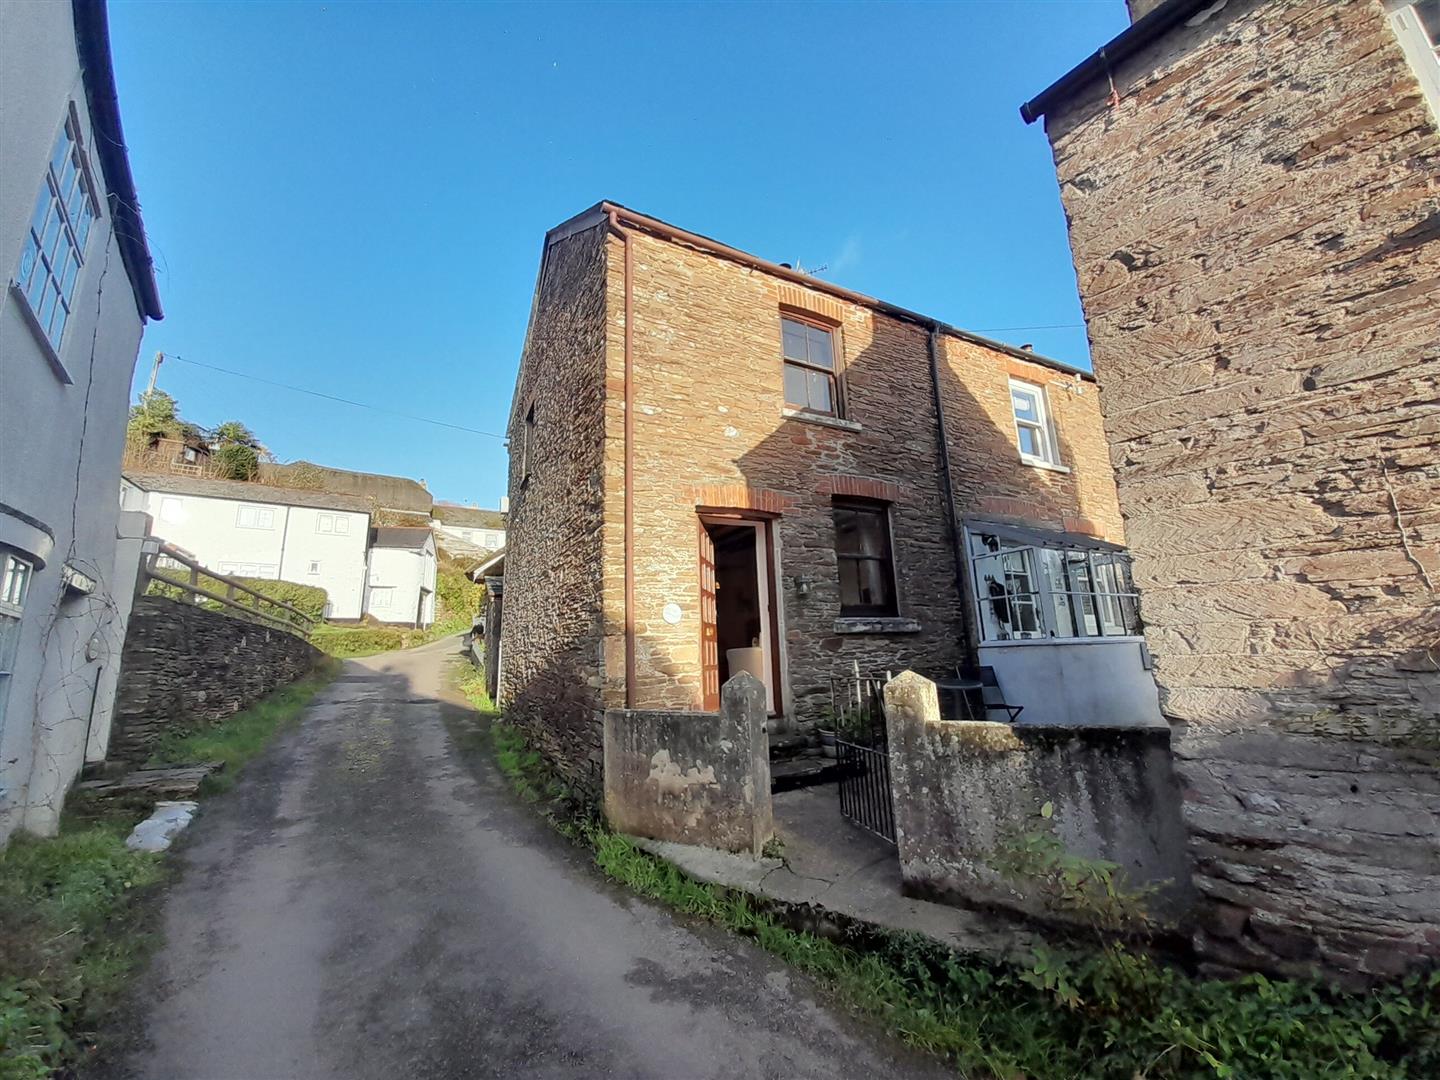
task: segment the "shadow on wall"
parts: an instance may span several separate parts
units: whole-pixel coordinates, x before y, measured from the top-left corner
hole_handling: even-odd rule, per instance
[[[1084,468],[1066,473],[1030,467],[1020,462],[1010,406],[1007,358],[943,334],[936,339],[955,502],[955,528],[948,517],[926,330],[875,314],[868,320],[874,331],[843,368],[844,416],[861,427],[853,432],[798,418],[778,419],[773,432],[733,461],[749,487],[782,493],[788,504],[778,522],[783,573],[777,587],[785,619],[785,643],[795,715],[802,720],[818,719],[830,706],[829,676],[850,674],[856,665],[865,675],[911,669],[933,677],[953,676],[957,664],[974,661],[977,635],[969,599],[968,566],[957,583],[956,531],[967,516],[1060,530],[1078,518],[1103,517],[1079,482]],[[889,498],[896,594],[893,614],[919,622],[919,632],[844,632],[833,510],[833,498],[870,493]],[[1053,370],[1040,368],[1055,410],[1060,461],[1075,464],[1077,454],[1066,428],[1079,421],[1079,410],[1056,385],[1075,381]],[[841,330],[850,349],[861,330],[848,322]],[[1093,416],[1096,440],[1104,447],[1097,409]],[[1089,468],[1109,469],[1104,455]]]

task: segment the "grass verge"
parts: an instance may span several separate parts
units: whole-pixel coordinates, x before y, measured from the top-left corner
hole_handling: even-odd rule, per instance
[[[168,733],[155,747],[148,765],[159,766],[205,761],[224,761],[225,768],[207,778],[201,792],[207,794],[229,789],[236,781],[243,766],[262,751],[280,728],[296,721],[314,696],[335,677],[341,667],[338,660],[330,657],[315,673],[274,691],[251,706],[219,722],[190,732],[179,731]]]
[[[795,912],[741,892],[699,882],[608,829],[554,777],[517,728],[505,724],[484,694],[482,679],[474,672],[459,683],[478,711],[474,726],[461,737],[487,745],[521,797],[535,804],[564,833],[589,849],[602,872],[641,895],[745,936],[825,985],[853,1010],[874,1018],[910,1043],[948,1058],[962,1076],[1010,1080],[1089,1077],[1152,1078],[1373,1078],[1383,1080],[1440,1076],[1440,971],[1368,993],[1345,993],[1318,983],[1250,976],[1227,982],[1200,980],[1118,945],[1083,954],[1041,954],[1028,965],[997,962],[952,951],[923,936],[865,928],[827,937],[801,928]]]
[[[467,632],[471,627],[470,617],[447,617],[434,623],[427,629],[402,628],[364,625],[355,626],[319,625],[312,630],[309,639],[315,646],[335,658],[355,658],[424,645],[452,635]]]
[[[0,1080],[34,1080],[66,1073],[95,1049],[95,1033],[119,1003],[132,974],[145,956],[151,943],[144,900],[167,875],[164,856],[131,851],[123,844],[133,825],[149,813],[153,802],[94,801],[72,794],[58,836],[45,839],[16,834],[0,853]],[[202,730],[167,738],[157,749],[154,764],[223,760],[227,768],[207,780],[203,794],[233,786],[243,765],[259,753],[280,728],[294,721],[339,668],[333,661],[312,676],[275,691],[248,709]]]

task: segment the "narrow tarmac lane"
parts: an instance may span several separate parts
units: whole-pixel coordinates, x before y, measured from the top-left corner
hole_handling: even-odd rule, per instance
[[[447,684],[457,645],[455,638],[425,648],[349,662],[340,678],[316,699],[300,725],[277,740],[232,793],[209,803],[176,851],[182,873],[163,901],[163,945],[138,985],[130,1043],[105,1076],[173,1080],[305,1078],[615,1077],[633,1078],[942,1076],[948,1073],[816,998],[808,982],[753,945],[713,928],[692,926],[606,883],[586,860],[520,804],[490,766],[460,763],[444,725],[444,710],[464,707]]]

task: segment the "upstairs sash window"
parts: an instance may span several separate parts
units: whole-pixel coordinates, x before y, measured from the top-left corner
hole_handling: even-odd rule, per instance
[[[833,330],[788,316],[781,318],[785,402],[790,407],[824,415],[839,416],[839,399],[836,372],[836,353]]]

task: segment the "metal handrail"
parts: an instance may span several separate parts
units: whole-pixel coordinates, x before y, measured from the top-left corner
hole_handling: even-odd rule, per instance
[[[291,605],[267,596],[235,578],[207,569],[181,550],[162,542],[157,551],[146,551],[141,564],[137,593],[144,594],[152,581],[178,589],[196,603],[202,598],[232,609],[261,622],[308,637],[316,621]],[[171,559],[189,570],[188,580],[170,576],[155,566],[160,557]],[[202,575],[226,586],[224,594],[202,587],[198,582]],[[236,599],[237,593],[250,597],[251,606],[247,606]]]

